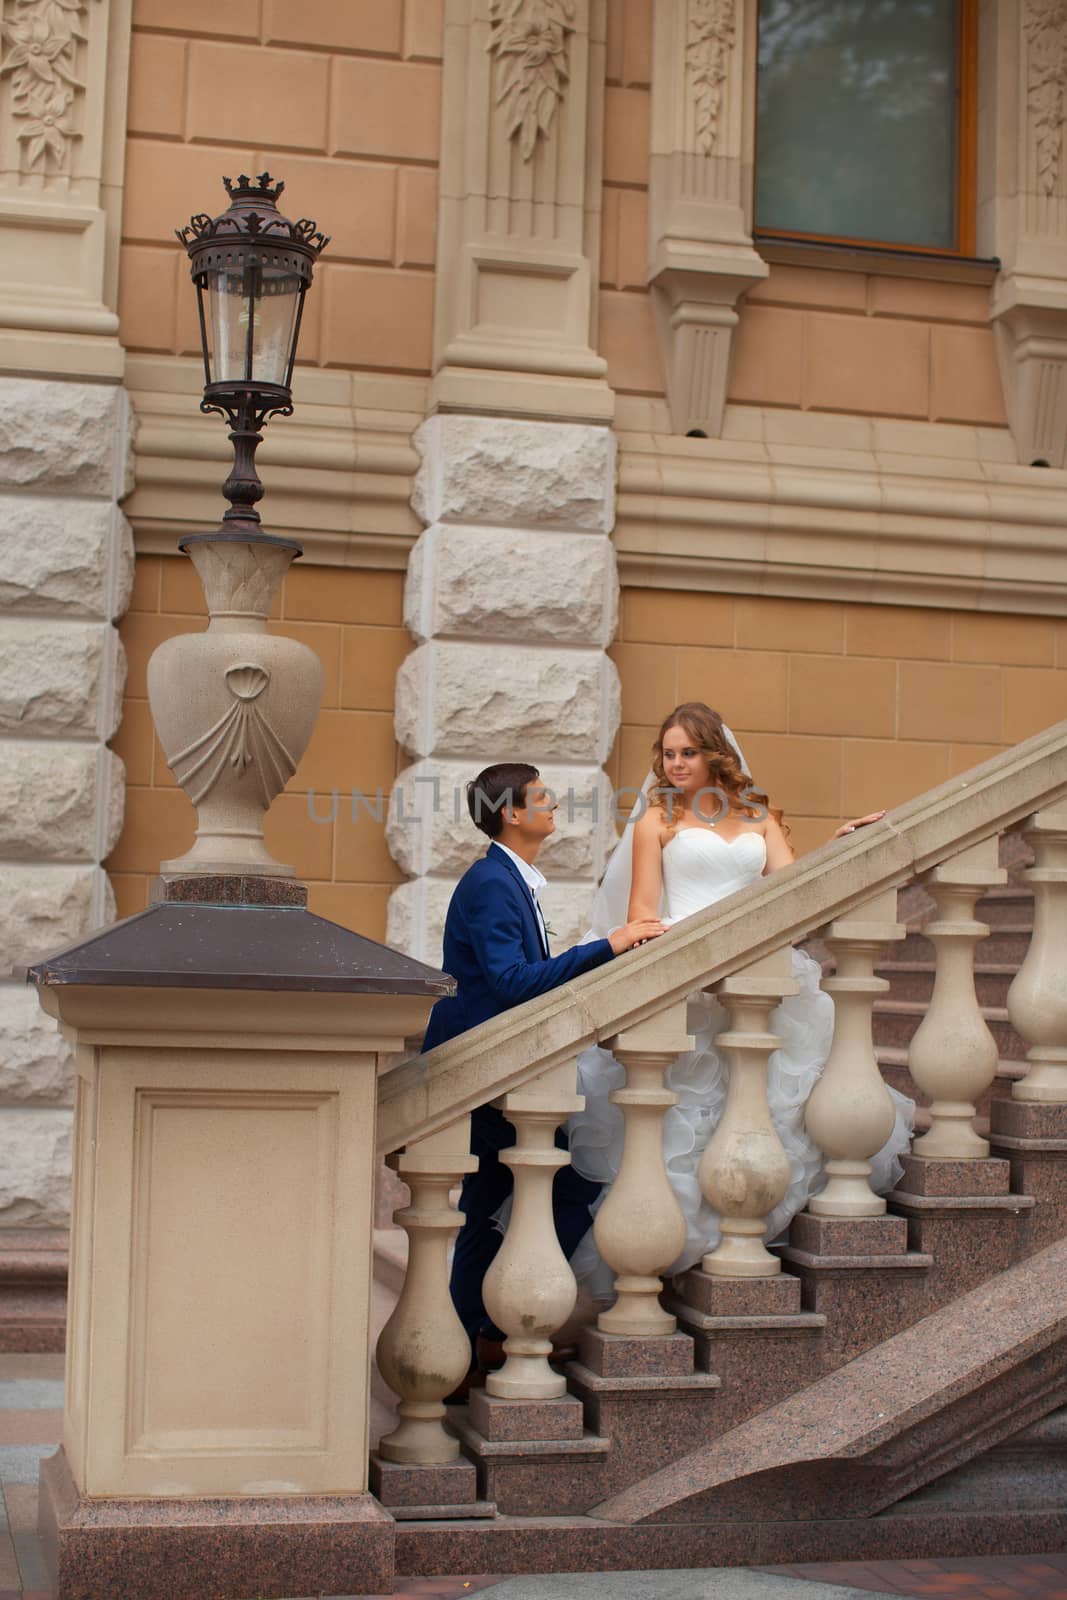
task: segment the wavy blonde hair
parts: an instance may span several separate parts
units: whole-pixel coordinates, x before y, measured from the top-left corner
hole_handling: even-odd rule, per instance
[[[731,811],[758,820],[762,809],[774,818],[785,834],[789,832],[780,808],[772,806],[766,793],[756,788],[723,731],[723,718],[703,702],[687,702],[678,706],[664,719],[652,748],[652,767],[655,781],[651,793],[652,802],[663,812],[665,825],[670,832],[677,826],[668,807],[668,797],[678,792],[666,777],[663,761],[663,739],[672,726],[682,726],[688,738],[706,755],[709,767],[709,786],[724,793]]]

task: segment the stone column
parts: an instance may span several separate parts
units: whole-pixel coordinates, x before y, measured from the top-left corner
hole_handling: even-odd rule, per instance
[[[118,341],[117,275],[124,158],[131,0],[5,0],[0,102],[0,222],[4,243],[0,301],[0,887],[0,1347],[62,1346],[62,1321],[55,1304],[63,1273],[43,1298],[53,1302],[45,1324],[30,1306],[5,1305],[6,1267],[31,1242],[68,1219],[72,1080],[69,1051],[21,981],[26,962],[106,921],[114,910],[102,863],[116,840],[122,817],[122,765],[104,747],[117,725],[123,676],[122,653],[112,624],[126,607],[132,573],[132,544],[117,504],[130,487],[130,410],[121,383],[125,359]]]
[[[1006,403],[1020,464],[1067,465],[1067,152],[1064,147],[1067,106],[1067,34],[1062,7],[1044,0],[982,0],[979,102],[978,254],[1000,258],[992,305]]]
[[[23,981],[27,961],[70,941],[113,917],[113,899],[103,866],[122,825],[123,765],[105,746],[118,725],[125,666],[114,622],[128,603],[133,561],[131,532],[116,503],[128,489],[130,430],[126,393],[114,385],[0,377],[0,459],[6,486],[0,496],[0,941],[0,1261],[4,1250],[3,1228],[65,1226],[68,1215],[73,1078],[68,1048]]]
[[[551,882],[542,899],[556,949],[563,949],[585,931],[593,891],[615,833],[610,787],[603,769],[619,720],[619,676],[605,652],[616,628],[617,576],[610,535],[614,511],[614,437],[603,427],[441,414],[426,421],[415,436],[422,459],[413,503],[428,526],[411,553],[404,613],[417,645],[397,675],[396,736],[411,760],[393,787],[387,836],[391,853],[412,880],[395,890],[389,906],[388,942],[435,965],[441,959],[441,932],[451,888],[485,843],[467,814],[463,785],[484,766],[503,759],[531,761],[561,799],[556,831],[540,861]]]

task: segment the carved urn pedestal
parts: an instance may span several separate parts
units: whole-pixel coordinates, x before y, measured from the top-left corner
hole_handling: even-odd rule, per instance
[[[314,729],[323,689],[322,666],[314,651],[298,641],[268,632],[268,618],[275,595],[299,545],[267,536],[226,535],[220,532],[182,542],[204,586],[210,620],[206,632],[179,635],[159,645],[148,664],[148,692],[153,718],[171,770],[199,812],[195,844],[184,856],[160,864],[164,875],[260,874],[273,877],[293,877],[294,867],[274,861],[263,840],[263,816],[296,769]]]

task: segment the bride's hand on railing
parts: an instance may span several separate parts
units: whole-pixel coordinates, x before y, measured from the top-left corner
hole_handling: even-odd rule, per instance
[[[835,831],[831,838],[837,839],[852,833],[858,829],[878,821],[885,817],[886,813],[885,808],[844,823]]]
[[[661,935],[666,930],[663,922],[657,918],[637,918],[613,931],[608,938],[615,955],[619,955],[631,949],[636,948]]]

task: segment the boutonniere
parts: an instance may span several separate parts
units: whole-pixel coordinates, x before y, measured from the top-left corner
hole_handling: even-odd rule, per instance
[[[547,938],[551,939],[556,937],[555,931],[551,924],[547,921],[545,921],[545,932]]]

